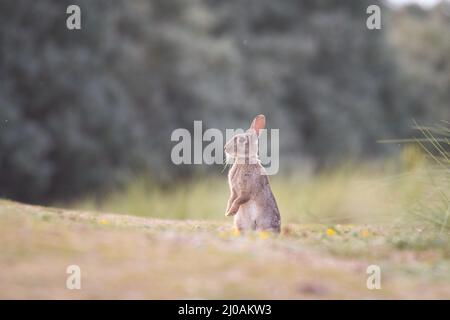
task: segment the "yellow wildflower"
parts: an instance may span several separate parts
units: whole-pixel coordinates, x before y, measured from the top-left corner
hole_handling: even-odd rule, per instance
[[[240,236],[241,233],[240,232],[237,228],[235,228],[232,233],[232,235],[236,237]]]
[[[105,225],[109,224],[109,221],[105,219],[100,219],[99,222],[99,224]]]
[[[370,235],[370,231],[366,229],[365,229],[361,231],[361,236],[364,237],[369,237]]]
[[[262,231],[258,233],[259,237],[261,240],[265,240],[269,238],[270,238],[270,232],[266,231]]]
[[[326,231],[327,236],[333,236],[337,233],[336,232],[334,229],[330,228],[329,227]]]

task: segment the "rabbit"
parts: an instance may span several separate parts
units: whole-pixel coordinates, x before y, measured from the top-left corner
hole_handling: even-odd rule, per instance
[[[242,232],[250,230],[263,231],[270,231],[276,233],[280,233],[281,219],[278,207],[274,196],[270,187],[268,177],[258,158],[258,140],[261,130],[265,128],[265,115],[259,115],[254,118],[249,129],[244,133],[233,136],[225,145],[224,149],[228,158],[234,159],[234,162],[228,174],[228,181],[231,193],[229,198],[225,215],[228,216],[234,216],[234,224],[237,230]]]

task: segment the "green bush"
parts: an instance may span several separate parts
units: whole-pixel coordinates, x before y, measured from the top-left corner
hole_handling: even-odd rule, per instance
[[[176,167],[170,163],[170,132],[179,127],[192,128],[193,120],[204,120],[204,128],[245,128],[255,114],[266,113],[270,128],[281,128],[281,160],[298,166],[298,159],[312,159],[315,164],[335,164],[347,158],[379,155],[386,151],[386,145],[377,144],[377,139],[405,136],[409,129],[409,119],[425,117],[427,102],[439,100],[434,110],[440,117],[448,114],[448,96],[443,89],[445,82],[441,79],[438,96],[432,88],[421,93],[435,97],[414,99],[423,80],[429,79],[433,71],[427,67],[425,76],[412,81],[396,58],[401,48],[389,46],[385,36],[392,27],[387,22],[380,31],[370,31],[365,27],[367,6],[380,1],[246,0],[219,1],[199,0],[148,1],[94,0],[51,1],[7,0],[0,3],[0,196],[35,202],[69,199],[87,193],[99,193],[145,171],[158,180],[189,175],[199,167],[195,166]],[[65,27],[66,9],[69,4],[79,4],[82,11],[82,30],[70,31]],[[430,32],[441,32],[447,25],[433,26]],[[435,54],[427,58],[432,62]]]

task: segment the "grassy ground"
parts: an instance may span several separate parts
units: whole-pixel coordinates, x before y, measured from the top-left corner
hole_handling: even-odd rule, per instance
[[[423,153],[415,148],[405,148],[400,156],[379,163],[365,164],[349,162],[341,167],[315,174],[309,174],[302,170],[269,177],[284,222],[333,224],[340,223],[382,223],[389,224],[394,222],[429,219],[440,223],[444,221],[449,199],[442,199],[442,193],[450,198],[450,178],[447,172],[443,173],[428,163]],[[149,178],[134,181],[125,188],[100,199],[89,197],[68,205],[73,208],[91,211],[123,213],[148,217],[179,219],[202,219],[227,221],[223,215],[229,195],[226,172],[217,177],[206,176],[188,181],[180,181],[170,188],[165,188],[153,183]],[[427,217],[419,217],[422,210]],[[67,203],[56,206],[68,207]],[[450,228],[450,219],[447,224]]]
[[[276,236],[265,232],[242,235],[233,230],[232,219],[223,217],[228,191],[225,177],[203,178],[189,182],[180,182],[170,189],[141,181],[136,181],[127,187],[99,200],[85,199],[72,204],[78,211],[26,205],[0,199],[0,298],[206,298],[210,299],[265,298],[271,299],[338,298],[429,298],[450,299],[450,196],[449,157],[444,152],[441,160],[431,162],[416,148],[405,148],[398,158],[377,164],[347,165],[340,169],[315,175],[294,173],[272,177],[271,183],[281,211],[283,226],[281,235]],[[82,290],[66,289],[68,265],[79,265],[82,275]],[[381,289],[369,290],[367,286],[367,269],[372,264],[381,268]]]
[[[25,205],[0,199],[0,298],[101,298],[207,298],[211,299],[246,298],[292,299],[315,298],[431,298],[450,299],[450,250],[448,229],[440,230],[429,224],[404,224],[400,222],[387,224],[306,224],[286,223],[280,236],[263,233],[240,235],[233,231],[230,220],[165,220],[145,217],[67,210]],[[67,290],[66,285],[66,267],[74,264],[80,266],[82,275],[82,290]],[[373,263],[381,267],[381,290],[368,290],[366,268]]]

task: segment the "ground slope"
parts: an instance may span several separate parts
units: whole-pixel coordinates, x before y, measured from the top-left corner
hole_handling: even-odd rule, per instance
[[[91,213],[25,205],[0,199],[0,298],[57,298],[61,299],[146,298],[204,298],[213,299],[246,298],[290,299],[329,298],[450,298],[450,267],[447,234],[437,237],[425,229],[388,226],[318,225],[285,225],[281,236],[275,237],[267,233],[240,235],[231,229],[231,222],[191,221],[150,219],[124,215]],[[380,265],[382,277],[380,290],[368,290],[366,268],[373,264]],[[67,269],[68,265],[78,265],[81,269],[81,290],[66,289]]]

